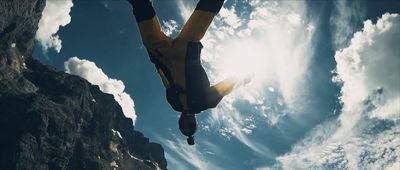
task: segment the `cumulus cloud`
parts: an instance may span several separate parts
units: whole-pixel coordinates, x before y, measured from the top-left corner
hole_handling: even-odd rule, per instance
[[[342,50],[336,52],[335,57],[337,64],[336,70],[338,75],[335,79],[343,84],[341,92],[342,92],[341,100],[344,105],[344,112],[346,113],[354,111],[354,106],[360,105],[365,100],[368,98],[373,90],[382,88],[384,96],[378,107],[387,106],[387,107],[396,106],[391,104],[391,101],[400,99],[400,77],[396,74],[400,72],[400,49],[396,46],[400,44],[400,17],[396,14],[384,14],[381,19],[378,20],[376,24],[374,24],[369,20],[365,21],[363,31],[355,33],[353,38],[352,38],[350,46]],[[385,113],[386,115],[390,113]]]
[[[121,107],[125,117],[131,118],[135,123],[136,119],[136,116],[134,108],[134,103],[130,95],[125,92],[124,93],[125,87],[124,83],[120,80],[113,79],[108,77],[101,69],[97,67],[95,63],[84,59],[80,59],[77,57],[72,57],[64,63],[65,68],[67,73],[79,76],[87,80],[92,84],[99,86],[102,92],[112,94]]]
[[[293,148],[292,152],[278,158],[280,168],[287,169],[297,168],[304,169],[398,169],[400,160],[400,139],[398,135],[400,131],[400,78],[398,74],[400,70],[400,51],[397,47],[400,43],[400,16],[396,14],[390,14],[386,13],[375,23],[369,20],[365,21],[363,30],[355,33],[352,38],[348,47],[336,52],[335,57],[337,64],[336,70],[337,74],[333,81],[342,84],[340,100],[343,106],[341,113],[337,120],[327,122],[319,126]]]
[[[169,20],[167,21],[163,21],[162,28],[163,32],[168,36],[170,36],[175,33],[177,33],[178,29],[178,23],[174,20]]]
[[[47,0],[46,5],[42,14],[42,17],[39,23],[39,28],[36,35],[36,39],[38,40],[41,45],[44,52],[47,53],[48,49],[52,48],[59,53],[62,47],[62,41],[57,33],[60,28],[65,26],[69,24],[71,20],[70,14],[73,4],[72,0]]]
[[[330,20],[333,30],[333,37],[336,48],[342,48],[348,45],[350,39],[352,34],[356,31],[356,25],[360,24],[365,19],[366,13],[366,1],[361,1],[341,0],[335,0],[334,3],[334,8]]]

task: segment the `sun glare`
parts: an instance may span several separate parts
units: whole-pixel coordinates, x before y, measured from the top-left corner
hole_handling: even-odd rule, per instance
[[[263,55],[264,55],[260,49],[254,48],[254,43],[250,42],[243,43],[242,41],[237,43],[227,44],[224,49],[221,53],[217,66],[220,72],[227,75],[236,76],[240,78],[244,78],[250,74],[262,74],[262,66],[265,61]]]
[[[240,79],[243,79],[249,76],[253,76],[258,79],[265,76],[266,71],[268,63],[266,54],[260,44],[253,40],[246,40],[246,42],[242,42],[245,40],[239,41],[229,41],[235,43],[228,43],[224,44],[224,51],[218,51],[219,56],[215,65],[216,70],[221,74],[217,77],[230,77],[234,76]]]

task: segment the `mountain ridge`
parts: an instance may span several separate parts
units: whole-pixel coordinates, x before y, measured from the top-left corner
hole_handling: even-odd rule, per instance
[[[45,6],[45,0],[7,0],[0,2],[0,134],[0,147],[2,151],[0,155],[0,167],[6,169],[146,169],[167,169],[167,164],[162,146],[151,142],[140,132],[134,130],[132,120],[124,117],[122,110],[111,94],[106,94],[100,91],[98,86],[91,84],[83,78],[62,72],[51,66],[43,65],[32,57],[37,29],[41,14]]]

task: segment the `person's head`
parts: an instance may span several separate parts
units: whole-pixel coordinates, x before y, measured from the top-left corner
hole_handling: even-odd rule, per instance
[[[182,134],[189,137],[188,140],[188,144],[193,146],[194,142],[193,136],[196,131],[197,127],[197,123],[196,121],[195,114],[193,113],[182,112],[182,113],[179,120],[179,128]]]

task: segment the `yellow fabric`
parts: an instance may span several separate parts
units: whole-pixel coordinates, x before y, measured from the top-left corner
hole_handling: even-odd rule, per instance
[[[188,42],[199,42],[205,34],[215,15],[214,13],[196,10],[189,19],[184,26],[182,30],[177,38],[173,39],[167,36],[162,32],[160,24],[158,19],[155,15],[151,20],[146,20],[138,23],[143,43],[148,50],[152,56],[156,57],[159,61],[169,69],[172,75],[174,83],[179,86],[184,90],[186,90],[185,70],[185,61],[187,46]],[[184,110],[188,110],[187,97],[185,94],[181,94],[179,97]],[[167,88],[171,86],[166,78],[165,73],[159,70],[159,74],[162,80],[165,87]],[[163,56],[158,55],[157,51],[162,55]]]
[[[186,41],[197,42],[199,42],[204,36],[215,15],[214,13],[205,11],[195,10],[184,26],[181,31],[178,37],[182,39],[186,39]]]

